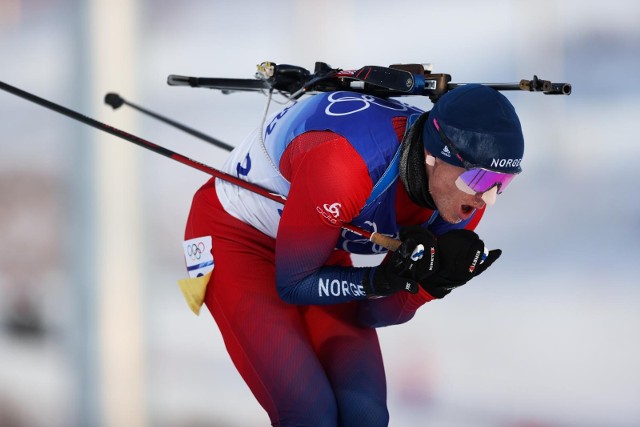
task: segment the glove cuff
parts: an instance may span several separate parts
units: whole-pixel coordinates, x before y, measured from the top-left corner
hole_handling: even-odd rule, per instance
[[[418,282],[412,279],[404,278],[382,268],[379,266],[377,267],[368,267],[363,277],[362,285],[366,295],[369,296],[387,296],[400,291],[406,291],[412,294],[418,293],[419,286]]]
[[[362,285],[366,295],[368,296],[375,295],[374,280],[375,268],[369,267],[364,268],[364,273],[362,281]]]
[[[441,299],[443,298],[451,292],[451,290],[442,288],[427,289],[423,287],[422,289],[427,293],[434,299]]]
[[[431,295],[434,299],[441,299],[450,293],[453,288],[462,284],[451,284],[451,286],[448,286],[440,284],[436,286],[432,285],[428,283],[420,283],[421,288]]]
[[[404,306],[407,310],[414,311],[418,310],[421,306],[429,302],[437,299],[429,293],[423,288],[419,286],[419,291],[415,294],[408,294],[407,299]]]

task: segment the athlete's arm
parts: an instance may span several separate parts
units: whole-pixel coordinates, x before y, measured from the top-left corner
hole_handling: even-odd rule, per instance
[[[365,162],[351,145],[342,137],[332,132],[307,132],[290,143],[279,164],[282,175],[292,183],[279,225],[276,243],[276,283],[279,294],[284,301],[296,304],[330,304],[365,299],[362,281],[365,270],[351,267],[328,267],[324,265],[333,252],[342,230],[341,224],[352,220],[363,207],[373,186]]]
[[[425,291],[424,289],[420,288],[418,294],[411,294],[407,292],[398,292],[385,298],[373,299],[362,302],[358,315],[358,321],[363,326],[375,328],[405,323],[413,318],[416,312],[421,306],[435,298]]]
[[[404,323],[412,319],[417,311],[421,306],[435,298],[421,287],[419,291],[415,296],[406,292],[399,292],[385,298],[367,300],[362,302],[359,313],[359,321],[363,326],[374,327],[380,327]],[[473,216],[462,225],[452,225],[447,228],[447,224],[436,222],[438,230],[438,234],[457,228],[462,228],[474,230],[485,212],[485,207],[475,212]]]

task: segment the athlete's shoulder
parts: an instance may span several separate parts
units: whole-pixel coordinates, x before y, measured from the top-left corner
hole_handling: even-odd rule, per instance
[[[353,177],[363,174],[368,176],[365,160],[344,136],[328,130],[322,131],[307,131],[297,136],[288,144],[281,157],[278,165],[283,176],[290,181],[297,172],[298,168],[302,167],[315,169],[316,173],[328,173],[346,180]]]

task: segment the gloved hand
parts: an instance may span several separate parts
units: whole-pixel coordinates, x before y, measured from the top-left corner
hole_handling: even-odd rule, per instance
[[[455,288],[461,286],[487,269],[503,252],[499,249],[488,251],[483,242],[475,232],[469,230],[461,229],[448,232],[438,238],[438,247],[439,269],[425,280],[421,281],[421,285],[428,293],[437,298],[442,298]]]
[[[394,252],[379,266],[371,269],[365,276],[363,285],[366,293],[370,296],[374,295],[383,296],[392,294],[401,290],[407,291],[414,294],[418,292],[420,281],[425,279],[438,268],[438,259],[436,249],[436,238],[431,232],[418,226],[412,226],[401,229],[400,234],[401,246]]]

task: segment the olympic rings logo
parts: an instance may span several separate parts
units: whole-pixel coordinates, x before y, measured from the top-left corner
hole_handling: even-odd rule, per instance
[[[408,111],[411,107],[403,103],[386,101],[367,94],[362,94],[358,96],[342,95],[345,92],[336,92],[329,95],[327,99],[329,103],[325,109],[325,114],[331,116],[343,116],[353,114],[367,109],[374,105],[387,109],[398,111]],[[343,104],[348,103],[348,107],[346,107],[346,111],[335,111],[335,105]],[[332,107],[334,107],[334,111],[332,111]]]
[[[187,256],[188,256],[193,260],[200,260],[205,249],[205,246],[203,242],[198,242],[200,243],[193,243],[187,246],[186,250]]]

